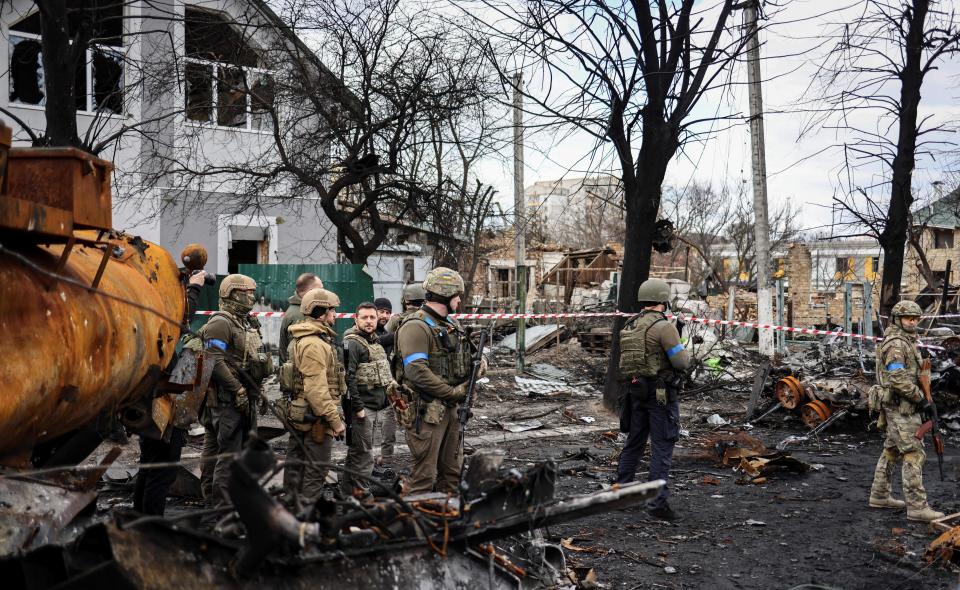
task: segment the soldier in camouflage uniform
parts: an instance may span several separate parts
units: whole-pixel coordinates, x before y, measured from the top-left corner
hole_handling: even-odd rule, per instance
[[[403,320],[397,332],[397,354],[402,360],[403,369],[399,380],[407,396],[407,409],[399,417],[406,431],[406,440],[413,459],[413,466],[406,491],[411,494],[434,491],[458,493],[462,456],[458,433],[458,406],[466,395],[472,362],[470,342],[459,323],[448,316],[457,310],[464,287],[463,279],[456,271],[440,266],[429,272],[423,284],[426,301],[423,307]]]
[[[281,409],[290,427],[291,443],[288,447],[287,464],[284,471],[284,490],[292,496],[299,496],[309,502],[320,497],[329,468],[311,462],[330,463],[333,439],[342,437],[346,429],[338,409],[345,386],[342,352],[333,327],[340,302],[336,294],[324,289],[313,289],[303,296],[301,307],[306,319],[289,327],[289,332],[292,339],[288,353],[288,361],[281,369],[281,381],[294,392],[292,399],[282,404]]]
[[[421,308],[426,297],[426,293],[421,283],[414,283],[404,287],[402,294],[402,303],[405,309],[399,314],[391,317],[385,327],[386,331],[391,334],[395,334],[401,322],[406,318]],[[395,408],[391,406],[383,412],[382,437],[380,448],[380,455],[377,460],[378,465],[388,465],[392,462],[396,440],[397,415]],[[392,368],[394,379],[398,379],[403,369],[402,360],[399,354],[395,354],[392,359]]]
[[[887,429],[884,449],[878,461],[868,505],[875,508],[903,508],[906,504],[908,520],[927,522],[945,516],[929,507],[922,479],[923,466],[926,458],[922,443],[914,435],[923,422],[920,412],[929,406],[918,384],[922,361],[917,345],[916,329],[922,311],[915,302],[905,300],[897,303],[891,311],[892,321],[876,351],[876,359],[878,386],[872,392],[871,406],[879,410],[878,427]],[[891,477],[897,463],[902,461],[902,482],[906,501],[891,498]]]
[[[240,452],[250,432],[256,428],[256,403],[263,379],[273,370],[271,357],[263,350],[258,321],[248,316],[253,306],[256,281],[244,275],[232,274],[224,278],[219,289],[219,309],[199,331],[207,354],[214,367],[206,399],[207,415],[205,421],[206,433],[203,452],[204,456]],[[226,489],[231,459],[223,457],[215,462],[205,461],[206,499],[210,505],[219,506],[226,502]]]
[[[685,350],[676,327],[666,319],[665,312],[670,296],[669,284],[659,279],[648,279],[638,289],[638,300],[643,307],[642,312],[628,322],[621,332],[621,347],[620,370],[621,378],[627,381],[625,398],[621,401],[621,431],[629,434],[619,460],[617,483],[628,483],[633,480],[648,438],[651,443],[651,456],[648,480],[668,480],[674,446],[679,437],[679,391],[680,377],[690,364],[689,353]],[[658,496],[647,505],[649,515],[665,520],[675,520],[679,518],[668,504],[669,490],[665,484]]]

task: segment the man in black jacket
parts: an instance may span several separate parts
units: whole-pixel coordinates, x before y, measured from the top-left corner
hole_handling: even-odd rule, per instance
[[[353,413],[352,439],[348,441],[349,447],[345,465],[348,469],[359,472],[369,477],[372,473],[374,464],[372,448],[376,423],[382,421],[386,412],[390,411],[386,389],[392,380],[389,358],[377,338],[377,308],[372,303],[361,303],[356,310],[355,326],[346,332],[344,337],[346,378],[349,395],[344,398],[344,411]],[[367,481],[344,474],[340,480],[341,490],[344,494],[352,494],[357,487],[364,490],[368,487]]]

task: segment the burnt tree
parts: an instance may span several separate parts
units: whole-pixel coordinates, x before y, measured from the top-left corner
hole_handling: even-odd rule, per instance
[[[529,70],[524,79],[545,80],[524,94],[531,110],[545,124],[555,123],[589,136],[596,144],[592,163],[613,162],[620,175],[624,197],[626,234],[623,266],[618,296],[618,309],[629,313],[638,312],[637,289],[649,274],[654,237],[653,226],[659,215],[663,184],[668,165],[685,143],[698,135],[698,124],[717,119],[710,114],[693,115],[704,94],[723,89],[730,66],[745,50],[747,39],[733,21],[739,2],[724,0],[707,9],[692,0],[657,1],[533,0],[519,9],[507,2],[484,0],[487,9],[500,16],[483,32],[495,38],[490,45],[495,62],[502,65],[504,78],[517,69]],[[617,318],[604,400],[612,406],[618,395],[619,332],[624,319]]]
[[[939,9],[944,4],[935,0],[867,0],[859,7],[863,12],[854,23],[842,22],[840,40],[824,58],[818,87],[821,115],[812,119],[806,130],[821,127],[845,131],[854,138],[843,145],[846,164],[844,173],[849,183],[848,194],[833,199],[843,215],[840,224],[860,227],[864,234],[876,237],[884,253],[883,272],[880,294],[881,311],[886,314],[899,299],[906,245],[909,237],[910,213],[914,200],[913,175],[919,156],[932,155],[938,144],[943,144],[942,125],[929,116],[922,118],[918,115],[924,81],[941,60],[960,50],[960,28],[952,11]],[[872,178],[878,166],[883,170],[884,181],[876,183]],[[856,172],[866,171],[871,181],[858,182]],[[886,206],[880,197],[885,191]]]

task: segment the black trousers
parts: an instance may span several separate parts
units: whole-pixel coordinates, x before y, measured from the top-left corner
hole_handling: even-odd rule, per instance
[[[622,483],[632,482],[648,440],[650,441],[651,453],[648,481],[659,479],[668,480],[674,446],[679,437],[679,402],[675,391],[669,391],[668,402],[663,406],[656,401],[654,386],[644,382],[629,385],[623,411],[629,413],[629,434],[619,460],[617,482]],[[669,494],[669,487],[665,485],[656,498],[648,503],[649,508],[660,508],[667,505]]]
[[[168,467],[157,469],[141,469],[138,473],[135,485],[134,496],[134,509],[138,512],[148,515],[163,515],[165,510],[166,498],[170,488],[176,480],[178,467]],[[174,428],[172,432],[170,442],[143,437],[140,438],[140,463],[176,462],[180,460],[181,452],[185,442],[185,433],[182,429]]]

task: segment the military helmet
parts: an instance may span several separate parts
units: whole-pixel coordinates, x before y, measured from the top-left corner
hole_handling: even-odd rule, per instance
[[[433,293],[445,297],[451,298],[463,293],[465,288],[463,279],[460,274],[456,271],[446,267],[438,267],[429,271],[422,285],[423,289],[427,292]]]
[[[335,308],[340,306],[340,301],[338,296],[334,293],[328,290],[321,288],[309,290],[302,298],[300,306],[301,310],[306,316],[310,316],[316,308]]]
[[[894,305],[891,311],[891,316],[895,318],[903,316],[916,316],[918,317],[922,315],[922,311],[920,307],[916,302],[908,300],[902,300]]]
[[[240,274],[231,274],[224,278],[219,287],[219,297],[224,299],[229,298],[232,292],[236,289],[246,289],[255,290],[257,285],[255,280],[247,276]]]
[[[648,279],[642,283],[638,290],[638,302],[645,303],[669,303],[670,297],[670,287],[666,282],[660,279],[652,278],[654,279]]]
[[[421,301],[426,298],[426,293],[422,284],[414,283],[404,287],[402,293],[402,299],[406,302]]]

